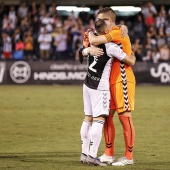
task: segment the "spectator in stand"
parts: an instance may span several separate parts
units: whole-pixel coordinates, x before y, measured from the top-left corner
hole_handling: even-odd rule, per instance
[[[166,13],[165,6],[163,5],[161,5],[160,9],[160,13],[165,17],[166,17]]]
[[[51,34],[47,33],[47,31],[46,27],[43,27],[42,32],[42,34],[41,32],[38,38],[40,52],[40,56],[42,60],[47,59],[51,58],[50,57],[51,44],[52,40]]]
[[[88,24],[87,27],[87,28],[91,28],[95,29],[94,24],[95,26],[95,23],[93,19],[90,19]]]
[[[159,32],[157,36],[157,44],[158,48],[162,47],[166,42],[166,40],[163,28],[161,26],[159,29]]]
[[[94,11],[94,16],[96,22],[97,20],[97,15],[100,10],[104,8],[102,7],[104,6],[100,5],[97,7],[99,8]]]
[[[24,42],[20,39],[19,38],[16,42],[15,46],[15,50],[13,54],[13,59],[19,60],[23,60],[24,58]]]
[[[143,47],[144,46],[140,43],[140,39],[138,38],[136,39],[134,44],[132,44],[132,50],[135,54],[139,49],[140,51]]]
[[[10,24],[12,23],[8,23],[8,24],[6,28],[7,29],[2,30],[4,31],[11,37],[14,31],[13,25]]]
[[[148,4],[149,11],[151,11],[155,16],[157,13],[157,11],[155,7],[151,1],[149,1]]]
[[[137,19],[134,24],[134,31],[133,29],[135,37],[135,38],[139,38],[140,39],[142,44],[144,44],[145,39],[146,35],[146,28],[143,18],[141,14],[140,13],[137,17]]]
[[[57,60],[64,60],[68,58],[67,49],[67,35],[65,31],[64,31],[62,27],[58,28],[58,34],[55,39],[56,45],[56,54]]]
[[[150,11],[148,16],[146,18],[145,22],[147,27],[154,26],[155,24],[155,19],[152,12]]]
[[[28,7],[27,7],[25,2],[23,2],[19,8],[18,11],[18,15],[20,19],[22,19],[26,17],[28,12]]]
[[[34,45],[33,38],[31,31],[29,31],[25,33],[24,38],[24,42],[25,48],[24,49],[25,59],[27,59],[32,60],[33,58],[33,49]]]
[[[155,47],[157,43],[156,38],[157,40],[157,34],[155,28],[156,27],[151,26],[148,31],[146,35],[147,35],[147,38],[150,38],[151,45],[152,47],[151,46],[152,50],[154,46]]]
[[[144,21],[149,15],[149,10],[148,3],[146,2],[142,4],[144,5],[141,6],[141,12],[144,17]]]
[[[33,17],[37,16],[38,10],[37,11],[36,1],[33,1],[31,4],[31,10],[30,8],[31,16],[32,17]]]
[[[137,49],[137,51],[135,53],[136,61],[143,61],[142,58],[144,55],[143,54],[143,50],[141,49]]]
[[[160,49],[160,61],[169,61],[170,59],[170,50],[167,45],[168,44],[164,44]]]
[[[148,33],[150,34],[150,38],[155,40],[156,42],[156,39],[157,35],[156,30],[154,26],[152,26],[148,28]],[[155,44],[156,44],[156,43],[155,42]]]
[[[147,33],[147,40],[145,45],[145,49],[149,49],[152,50],[156,45],[156,40],[153,38],[151,38],[151,35],[148,31]]]
[[[57,16],[58,14],[56,8],[56,2],[54,2],[56,1],[52,2],[50,7],[49,7],[48,11],[51,17],[53,16]]]
[[[84,10],[80,12],[79,13],[78,17],[81,19],[85,26],[89,23],[90,17],[90,15],[87,11],[86,13]],[[82,6],[82,8],[85,8],[85,6]]]
[[[81,33],[78,33],[78,36],[75,43],[75,60],[78,61],[79,59],[79,51],[82,46],[82,44],[83,38]]]
[[[26,17],[22,19],[20,24],[21,32],[23,33],[29,29],[31,24],[28,19],[28,17]]]
[[[38,8],[40,14],[42,12],[45,13],[46,13],[46,7],[45,3],[41,3],[39,9]]]
[[[160,59],[160,53],[157,47],[155,46],[152,52],[152,55],[151,53],[153,63],[158,63]]]
[[[13,44],[15,44],[19,38],[20,40],[21,38],[21,33],[20,28],[16,28],[12,36]]]
[[[58,29],[56,28],[55,27],[52,33],[51,32],[52,41],[51,46],[52,46],[51,50],[52,56],[53,59],[57,58],[55,56],[56,54],[56,50],[57,46],[56,48],[55,36],[56,38],[58,34]]]
[[[9,19],[7,14],[4,14],[2,22],[2,30],[4,30],[5,31],[8,25],[12,23],[11,22],[10,19]]]
[[[165,24],[166,19],[165,21],[165,15],[163,15],[160,11],[159,14],[156,18],[156,28],[159,29],[160,27],[164,28]]]
[[[3,54],[2,58],[5,59],[10,59],[12,56],[12,44],[11,39],[7,33],[5,32],[3,32],[2,35],[3,50]]]
[[[166,37],[167,43],[167,44],[170,50],[170,23],[169,23],[165,30]]]
[[[73,21],[71,22],[76,23],[76,20],[77,18],[73,10],[72,10],[69,15],[69,18]]]
[[[147,50],[146,54],[147,55],[143,57],[142,60],[145,61],[151,61],[152,59],[152,51],[151,50]]]
[[[44,17],[41,19],[41,23],[44,25],[46,25],[47,32],[52,32],[53,28],[52,23],[53,25],[53,18],[51,18],[49,13],[46,13]]]
[[[6,14],[7,16],[8,12],[8,9],[3,1],[2,3],[1,1],[0,8],[0,16],[4,16]],[[1,22],[1,17],[0,20]]]
[[[14,29],[16,26],[17,18],[15,8],[14,6],[11,6],[10,9],[8,16],[8,17],[13,25],[14,25]]]

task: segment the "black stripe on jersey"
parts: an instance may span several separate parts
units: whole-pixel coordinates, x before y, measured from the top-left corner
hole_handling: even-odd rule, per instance
[[[127,85],[127,81],[125,69],[124,64],[123,62],[120,62],[121,78],[122,76],[123,90],[124,97],[125,107],[127,109],[129,109],[129,102],[128,98]]]
[[[128,98],[127,85],[127,79],[125,69],[125,65],[121,60],[120,62],[120,66],[121,74],[123,85],[123,90],[124,98],[125,108],[128,109],[129,109],[129,102]],[[117,44],[121,49],[122,49],[122,44]]]

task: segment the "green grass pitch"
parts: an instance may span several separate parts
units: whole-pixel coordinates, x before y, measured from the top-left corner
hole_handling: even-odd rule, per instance
[[[137,86],[136,93],[136,99],[135,110],[133,113],[133,119],[136,133],[136,137],[134,155],[135,165],[123,167],[115,167],[111,166],[103,167],[97,167],[84,165],[79,163],[79,159],[81,148],[80,136],[79,134],[80,128],[84,115],[83,111],[82,86],[0,86],[0,170],[84,170],[114,170],[170,170],[170,91],[170,87],[166,86]],[[116,158],[123,156],[124,150],[124,143],[123,139],[122,128],[116,114],[115,119],[116,130],[115,153]],[[98,155],[100,156],[104,150],[104,140],[102,139]]]

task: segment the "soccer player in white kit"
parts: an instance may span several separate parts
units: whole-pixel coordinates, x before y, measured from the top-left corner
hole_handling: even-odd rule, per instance
[[[95,165],[100,166],[107,166],[107,164],[103,163],[97,158],[97,154],[100,143],[101,142],[103,125],[104,125],[105,119],[109,114],[110,97],[110,93],[109,80],[112,62],[115,57],[129,65],[133,65],[135,62],[135,58],[134,53],[130,56],[123,52],[121,48],[116,44],[111,42],[104,44],[100,45],[96,50],[100,48],[99,53],[102,54],[100,57],[94,56],[94,47],[90,47],[86,48],[80,50],[80,55],[87,56],[88,58],[88,68],[87,75],[84,82],[83,89],[84,110],[85,116],[84,120],[82,124],[80,132],[82,144],[82,152],[80,158],[81,162]],[[99,35],[109,32],[109,23],[106,24],[107,21],[102,20],[98,20],[95,24],[95,29]]]

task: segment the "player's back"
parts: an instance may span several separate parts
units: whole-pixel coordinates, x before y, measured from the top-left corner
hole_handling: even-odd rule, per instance
[[[107,44],[103,44],[98,47],[101,48],[102,48],[104,52],[104,54],[102,56],[98,57],[89,55],[88,58],[88,68],[87,75],[85,79],[85,83],[89,88],[101,90],[109,90],[109,80],[112,63],[112,59],[111,57],[107,55],[106,47],[108,43]]]
[[[135,82],[135,77],[133,72],[132,67],[122,62],[117,59],[115,59],[112,66],[110,77],[110,84],[114,84],[121,81],[126,80],[130,82]],[[119,45],[127,55],[131,55],[132,51],[131,47],[131,43],[128,35],[124,38],[122,38],[121,32],[120,28],[116,26],[117,27],[114,27],[112,31],[109,32],[110,37],[109,35],[110,40],[115,43]]]

